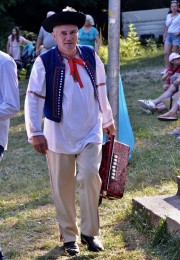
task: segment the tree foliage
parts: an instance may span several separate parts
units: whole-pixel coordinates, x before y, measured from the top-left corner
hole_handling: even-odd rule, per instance
[[[0,14],[2,12],[6,12],[7,8],[11,6],[17,6],[15,5],[19,2],[23,2],[25,0],[7,0],[9,1],[5,0],[1,0],[0,3]]]
[[[126,39],[121,39],[120,42],[120,47],[121,45],[120,51],[121,57],[134,57],[140,55],[140,50],[141,44],[139,40],[139,36],[138,38],[137,33],[135,30],[135,28],[133,24],[130,24],[129,26],[129,30],[128,35]]]
[[[0,37],[0,50],[5,50],[5,44],[7,36],[7,32],[12,28],[14,22],[13,17],[11,17],[8,13],[8,8],[13,7],[11,6],[15,7],[18,3],[21,3],[25,0],[1,0],[0,3]]]
[[[46,13],[51,10],[56,12],[60,11],[67,6],[71,6],[77,10],[93,16],[95,21],[95,25],[100,32],[103,37],[103,39],[107,40],[108,26],[108,4],[109,0],[84,0],[86,1],[78,0],[15,0],[0,0],[0,38],[5,37],[10,33],[13,26],[19,26],[23,30],[31,31],[37,34],[42,23],[46,16]],[[143,1],[125,0],[121,0],[121,11],[125,11],[138,10],[167,7],[169,6],[169,0],[149,0]]]
[[[20,1],[15,1],[16,3],[14,6],[12,5],[6,8],[8,11],[8,13],[14,20],[15,25],[18,25],[21,29],[26,30],[32,31],[38,33],[40,26],[45,18],[47,12],[51,10],[56,12],[60,11],[67,6],[71,6],[77,10],[85,13],[86,14],[91,14],[94,18],[96,26],[106,38],[107,25],[108,21],[108,0],[88,0],[84,1],[78,0],[31,0],[27,1],[23,0],[18,0]],[[10,0],[13,1],[15,0]]]

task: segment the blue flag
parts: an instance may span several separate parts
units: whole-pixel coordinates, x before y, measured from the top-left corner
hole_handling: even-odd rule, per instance
[[[125,98],[123,86],[121,78],[121,76],[119,76],[119,106],[118,130],[118,141],[123,143],[129,146],[130,148],[130,155],[129,159],[131,159],[134,147],[134,136],[131,125],[128,113],[128,111]]]
[[[127,145],[130,147],[130,150],[129,161],[132,157],[132,155],[134,147],[134,136],[131,125],[130,121],[127,107],[125,98],[123,86],[120,74],[119,77],[119,101],[118,108],[119,106],[118,115],[118,128],[117,139],[118,141]],[[104,133],[103,139],[103,143],[107,141],[107,137]]]

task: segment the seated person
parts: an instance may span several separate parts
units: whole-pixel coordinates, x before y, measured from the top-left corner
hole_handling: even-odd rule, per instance
[[[177,53],[171,53],[169,57],[169,61],[170,65],[167,69],[165,73],[162,77],[162,80],[166,80],[166,84],[163,87],[164,90],[167,90],[171,84],[171,80],[170,80],[172,75],[174,75],[176,73],[180,73],[180,65],[179,63],[180,59],[180,55]]]
[[[173,99],[175,101],[174,104],[173,104],[171,109],[166,113],[162,115],[158,116],[158,119],[163,121],[167,121],[176,120],[178,119],[178,115],[177,114],[179,109],[180,95],[180,88],[179,90],[176,94]]]
[[[177,137],[178,140],[180,140],[180,126],[175,129],[169,132],[169,135],[173,135]],[[176,103],[180,109],[180,97],[177,103]]]
[[[138,103],[141,108],[146,109],[147,109],[153,113],[155,111],[161,112],[162,111],[162,107],[164,106],[162,102],[163,100],[173,96],[179,89],[180,81],[180,77],[178,77],[162,95],[157,98],[153,100],[138,100]]]

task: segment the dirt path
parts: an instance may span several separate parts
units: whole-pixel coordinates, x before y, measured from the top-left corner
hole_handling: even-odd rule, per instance
[[[162,68],[157,67],[157,68],[150,69],[136,70],[126,72],[122,72],[121,75],[121,76],[126,78],[129,77],[139,76],[152,77],[161,78],[161,74]]]

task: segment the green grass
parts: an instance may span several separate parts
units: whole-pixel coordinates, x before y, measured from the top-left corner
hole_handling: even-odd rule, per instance
[[[135,215],[132,208],[132,198],[142,196],[148,196],[168,194],[177,194],[176,176],[180,175],[179,144],[175,138],[168,135],[168,131],[178,126],[178,122],[171,123],[158,121],[155,115],[146,115],[137,107],[136,100],[142,98],[155,97],[162,93],[160,75],[149,72],[163,68],[162,62],[163,58],[162,53],[155,56],[122,61],[121,72],[125,94],[132,126],[135,137],[135,149],[128,170],[125,194],[121,200],[110,201],[104,200],[100,208],[100,223],[101,227],[100,238],[107,250],[100,253],[89,253],[84,246],[80,245],[81,255],[72,259],[99,259],[144,260],[171,259],[178,260],[179,241],[174,237],[167,236],[161,225],[157,231],[151,229],[141,215]],[[8,260],[21,260],[70,259],[63,253],[62,245],[59,241],[59,233],[55,210],[52,200],[47,166],[45,157],[35,152],[27,140],[24,122],[24,99],[27,86],[27,82],[23,78],[20,82],[21,110],[11,121],[11,126],[9,134],[9,146],[0,165],[0,242]],[[79,216],[78,198],[77,200],[77,212]],[[164,239],[159,240],[159,233]],[[137,72],[131,76],[130,73]]]
[[[137,56],[133,58],[124,58],[120,61],[121,67],[121,72],[124,72],[130,70],[136,70],[141,72],[143,71],[142,68],[146,69],[150,67],[154,68],[158,67],[162,67],[163,69],[163,58],[161,48],[158,53],[149,53],[142,57],[143,56]]]

